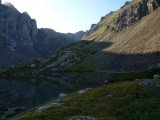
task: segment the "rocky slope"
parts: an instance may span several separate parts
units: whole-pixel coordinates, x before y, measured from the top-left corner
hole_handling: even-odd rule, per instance
[[[99,23],[91,26],[91,29],[87,32],[83,38],[83,41],[68,47],[64,50],[60,52],[64,53],[60,56],[63,56],[69,53],[65,52],[68,51],[74,56],[64,59],[59,57],[58,61],[61,63],[57,64],[54,60],[49,68],[46,66],[47,73],[53,71],[57,70],[68,71],[105,71],[109,70],[120,71],[140,71],[150,69],[154,67],[160,67],[159,64],[160,55],[159,54],[160,48],[159,43],[160,45],[160,33],[158,32],[160,28],[160,20],[159,22],[160,16],[160,7],[159,9],[160,1],[158,0],[135,0],[131,2],[128,2],[117,11],[115,12],[111,12],[104,17],[102,17]],[[72,61],[71,63],[67,61]],[[66,64],[66,66],[62,65]]]
[[[160,7],[159,9],[160,1],[158,0],[135,0],[129,3],[128,1],[123,7],[117,11],[112,12],[103,17],[99,23],[95,25],[87,32],[83,38],[84,40],[88,41],[88,45],[83,47],[85,49],[89,49],[94,53],[86,57],[70,69],[68,70],[75,71],[81,68],[81,71],[113,70],[126,71],[137,71],[150,69],[154,67],[159,67],[159,63],[160,55],[159,57],[160,45],[159,47],[160,41],[160,36],[159,32],[160,26]]]
[[[80,40],[83,37],[84,33],[83,31],[78,32],[75,34],[66,34],[58,33],[53,30],[49,29],[37,29],[37,25],[35,20],[30,17],[27,12],[21,13],[11,4],[9,3],[5,3],[7,4],[1,4],[0,7],[0,67],[6,67],[15,64],[30,60],[36,57],[41,57],[49,55],[55,52],[59,49],[70,43]]]
[[[120,72],[125,71],[140,71],[150,69],[156,67],[160,67],[159,63],[160,55],[160,45],[159,47],[160,37],[159,29],[160,23],[160,10],[159,6],[160,0],[135,0],[131,2],[128,2],[117,11],[115,12],[111,12],[104,17],[102,17],[99,23],[95,25],[92,25],[90,30],[84,36],[82,41],[76,43],[68,46],[55,54],[41,59],[36,59],[29,63],[23,64],[15,67],[17,71],[28,73],[39,74],[47,75],[57,71],[74,71],[79,72],[79,71],[83,72],[88,71],[106,71],[111,70]],[[15,68],[11,68],[7,71],[1,75],[7,76],[11,73],[15,73]],[[42,50],[38,47],[37,48],[38,50]],[[26,68],[27,71],[24,71],[24,68]],[[36,66],[38,67],[31,67]]]

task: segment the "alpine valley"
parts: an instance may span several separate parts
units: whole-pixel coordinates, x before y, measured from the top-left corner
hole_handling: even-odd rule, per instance
[[[0,103],[0,119],[19,120],[159,120],[160,116],[160,6],[160,0],[134,0],[130,2],[126,2],[118,11],[113,11],[102,17],[100,21],[96,24],[92,24],[90,30],[85,32],[81,31],[74,34],[69,33],[67,34],[58,33],[50,29],[37,29],[36,21],[30,18],[30,16],[26,13],[21,13],[10,3],[0,5],[0,67],[2,68],[0,71],[1,84],[14,86],[15,85],[20,87],[21,85],[13,83],[14,81],[19,82],[27,89],[31,90],[28,95],[27,91],[21,92],[22,96],[26,94],[27,98],[23,97],[21,98],[23,102],[19,105],[15,106],[11,108],[8,104],[4,105]],[[7,92],[3,86],[4,90],[0,90],[0,96]],[[13,92],[13,99],[20,92]],[[25,104],[32,104],[26,107]],[[15,100],[20,100],[17,96]],[[44,100],[39,99],[38,95]],[[32,100],[35,98],[36,98],[36,102]],[[37,86],[33,89],[33,85]],[[37,91],[41,91],[39,95]],[[50,92],[52,96],[48,96]],[[47,89],[46,93],[43,91]],[[48,86],[52,88],[50,90]],[[34,98],[29,98],[31,96]]]

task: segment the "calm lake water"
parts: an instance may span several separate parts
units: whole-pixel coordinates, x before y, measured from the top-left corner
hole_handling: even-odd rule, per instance
[[[31,79],[24,78],[13,80],[14,79],[6,80],[0,80],[0,106],[5,106],[8,108],[14,108],[19,107],[30,108],[41,104],[49,100],[58,98],[60,93],[64,93],[67,94],[75,92],[82,89],[88,88],[92,88],[100,86],[104,84],[104,82],[107,78],[107,74],[101,73],[75,73],[71,74],[65,73],[58,73],[60,74],[55,74],[51,77],[53,78],[48,79],[41,77],[29,78]]]

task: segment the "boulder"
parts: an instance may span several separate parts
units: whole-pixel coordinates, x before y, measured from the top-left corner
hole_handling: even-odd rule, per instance
[[[108,82],[110,81],[106,80],[103,82],[107,85],[110,83]]]
[[[56,106],[63,106],[65,104],[63,103],[53,103],[51,104],[39,107],[40,108],[36,109],[35,113],[32,115],[36,115],[35,114],[40,112],[48,108]]]
[[[112,94],[109,94],[105,97],[108,99],[112,97]]]
[[[35,64],[31,64],[30,67],[32,68],[36,66]]]
[[[154,75],[153,78],[156,79],[160,79],[160,75]]]
[[[78,91],[79,94],[86,92],[92,89],[93,88],[86,88],[86,89]]]
[[[138,84],[146,87],[160,87],[160,84],[159,84],[156,82],[152,80],[146,80],[141,82]]]

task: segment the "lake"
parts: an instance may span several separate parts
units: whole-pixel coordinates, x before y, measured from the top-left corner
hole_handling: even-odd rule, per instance
[[[0,115],[1,119],[5,117],[8,114],[12,114],[10,113],[15,112],[15,114],[17,114],[24,111],[28,109],[44,103],[44,102],[58,98],[61,92],[62,93],[69,94],[85,88],[92,88],[100,86],[104,84],[104,82],[107,78],[108,74],[100,73],[56,73],[49,78],[39,77],[31,77],[33,78],[24,77],[16,79],[14,78],[15,79],[10,78],[9,80],[1,79],[0,82]],[[2,115],[1,111],[2,112],[4,113]]]

